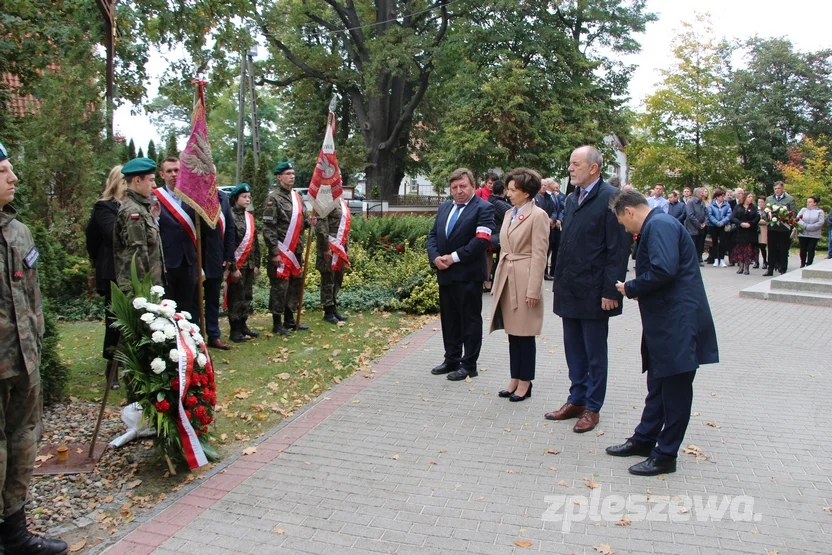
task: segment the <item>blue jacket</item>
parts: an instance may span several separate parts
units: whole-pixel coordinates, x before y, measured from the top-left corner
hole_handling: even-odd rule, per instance
[[[696,370],[701,364],[719,363],[719,357],[716,332],[700,270],[695,246],[690,235],[679,222],[659,209],[653,209],[642,226],[636,253],[636,278],[624,284],[627,298],[637,298],[643,326],[642,347],[643,371],[651,370],[657,379]]]
[[[482,282],[488,280],[487,264],[485,252],[490,242],[489,236],[494,225],[494,208],[492,204],[474,195],[458,218],[449,236],[445,235],[446,223],[456,203],[451,199],[440,204],[433,227],[429,233],[427,243],[428,258],[431,264],[438,256],[456,253],[460,260],[445,270],[437,270],[437,278],[439,286],[448,285],[457,281],[465,281]]]
[[[206,279],[221,279],[223,275],[223,262],[231,263],[235,261],[234,254],[236,247],[236,227],[227,195],[223,191],[218,192],[222,212],[225,217],[225,234],[221,235],[219,221],[213,230],[202,220],[201,227],[203,259],[202,260]]]
[[[665,212],[680,221],[680,223],[684,223],[686,219],[686,206],[682,201],[678,201],[675,203],[668,202],[667,207],[667,212]]]
[[[609,207],[610,198],[618,190],[601,179],[590,191],[580,206],[578,206],[579,187],[566,197],[559,248],[554,277],[554,313],[563,318],[588,319],[600,319],[618,315],[622,313],[621,297],[615,286],[616,282],[625,280],[630,249],[631,238]],[[602,298],[620,301],[618,308],[607,311],[601,309]]]
[[[190,234],[167,208],[162,204],[158,223],[162,240],[165,265],[167,269],[177,269],[184,263],[193,268],[197,263],[196,249]],[[195,211],[183,201],[182,205],[184,210],[193,221],[195,221]]]
[[[722,227],[730,222],[732,215],[732,210],[728,202],[723,201],[721,208],[714,199],[712,200],[708,209],[708,225],[713,226]]]

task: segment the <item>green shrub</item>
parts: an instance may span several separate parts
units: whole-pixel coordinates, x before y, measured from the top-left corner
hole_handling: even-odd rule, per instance
[[[44,302],[43,313],[45,324],[45,330],[41,353],[40,371],[42,399],[45,404],[49,404],[58,400],[65,398],[70,375],[69,370],[61,361],[58,351],[58,342],[59,338],[54,316],[48,302]]]
[[[413,247],[418,239],[427,236],[433,225],[434,217],[430,216],[400,215],[395,215],[376,218],[354,218],[351,225],[350,238],[351,245],[360,244],[370,253],[374,253],[379,250],[385,250],[392,253],[396,252],[398,247],[403,249],[405,245]]]

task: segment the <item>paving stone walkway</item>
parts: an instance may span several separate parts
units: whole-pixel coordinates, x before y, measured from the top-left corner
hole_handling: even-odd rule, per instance
[[[638,358],[641,327],[636,303],[626,302],[623,316],[611,320],[608,394],[597,432],[573,434],[570,423],[547,422],[542,415],[564,403],[569,383],[563,353],[560,319],[547,311],[543,336],[538,341],[538,367],[532,399],[512,404],[495,394],[508,383],[508,344],[502,331],[485,337],[477,379],[454,383],[428,373],[443,357],[437,322],[409,337],[377,363],[371,379],[355,375],[276,430],[258,446],[256,455],[240,456],[179,497],[158,508],[106,549],[106,554],[180,553],[335,554],[368,553],[425,554],[495,554],[524,553],[799,554],[832,552],[832,472],[832,425],[829,345],[832,334],[832,309],[738,298],[738,290],[765,278],[735,274],[735,269],[702,268],[719,335],[721,364],[703,367],[696,376],[693,415],[684,444],[696,446],[701,454],[680,454],[678,473],[652,478],[631,477],[626,468],[638,460],[607,457],[604,447],[624,441],[638,422],[646,389]],[[551,307],[551,291],[544,301]]]

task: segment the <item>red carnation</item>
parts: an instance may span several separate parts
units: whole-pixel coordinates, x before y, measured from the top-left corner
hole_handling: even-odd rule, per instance
[[[174,378],[176,379],[171,380],[170,385],[173,390],[178,392],[180,387],[180,382],[178,378]]]
[[[396,245],[395,249],[400,253],[404,252],[403,251],[403,249],[402,245]]]
[[[191,395],[186,398],[184,403],[185,407],[189,408],[193,408],[194,407],[198,404],[198,400],[195,396]]]
[[[201,418],[205,416],[206,414],[206,410],[205,406],[200,406],[195,409],[194,414],[197,418]]]
[[[155,402],[154,405],[156,408],[158,412],[165,413],[169,411],[170,407],[170,403],[166,400],[162,400],[162,401]]]
[[[381,236],[379,237],[380,241],[385,242],[387,241],[387,237],[385,236]]]
[[[207,426],[203,426],[202,429],[202,433],[208,433],[208,428]]]
[[[212,422],[213,420],[212,416],[208,415],[204,416],[200,418],[200,423],[204,426],[206,426]]]
[[[192,415],[191,411],[187,410],[184,411],[187,420],[190,420],[192,417]]]

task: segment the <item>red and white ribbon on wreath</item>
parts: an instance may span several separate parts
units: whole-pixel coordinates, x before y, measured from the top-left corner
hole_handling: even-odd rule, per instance
[[[298,192],[291,190],[292,204],[292,211],[290,223],[284,240],[278,243],[278,248],[280,255],[281,263],[277,270],[277,277],[281,279],[285,279],[291,276],[297,276],[301,274],[302,268],[295,254],[296,249],[300,236],[303,225],[303,203]]]
[[[253,213],[246,211],[245,214],[246,229],[243,237],[234,254],[237,268],[240,269],[244,265],[248,258],[252,249],[255,239],[255,221]],[[229,275],[226,282],[226,286],[224,296],[223,308],[228,309],[228,299],[229,289],[232,283]]]
[[[190,385],[194,367],[200,350],[206,358],[206,371],[212,368],[211,359],[204,341],[198,346],[188,331],[182,330],[179,325],[179,321],[186,321],[180,313],[170,319],[176,330],[177,349],[179,354],[179,363],[178,367],[179,381],[178,410],[178,428],[185,457],[190,469],[197,468],[206,465],[208,461],[193,427],[185,412],[184,400]]]
[[[331,269],[334,271],[341,271],[345,266],[349,267],[350,265],[346,250],[346,246],[351,226],[351,214],[347,203],[341,196],[340,200],[342,209],[342,213],[336,237],[329,236],[329,244],[332,252]]]

